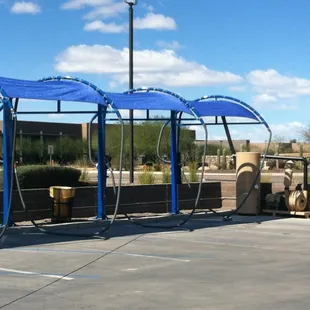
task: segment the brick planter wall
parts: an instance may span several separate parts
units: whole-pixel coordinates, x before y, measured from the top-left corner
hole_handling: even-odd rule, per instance
[[[160,184],[156,185],[147,185],[123,186],[121,192],[121,206],[118,214],[127,213],[162,213],[169,212],[171,208],[171,185],[167,184]],[[25,203],[29,211],[25,213],[22,208],[18,193],[14,191],[13,196],[14,218],[17,221],[27,221],[31,219],[37,220],[51,217],[51,210],[53,202],[49,195],[49,189],[35,189],[31,190],[22,190]],[[76,189],[74,204],[72,215],[75,218],[96,216],[97,203],[97,187],[82,187]],[[207,207],[218,209],[222,207],[221,182],[213,182],[211,183],[203,183],[199,209],[204,209]],[[198,183],[193,183],[190,189],[187,184],[179,185],[179,209],[192,209],[194,205],[198,189]],[[112,188],[108,187],[106,192],[107,214],[113,214],[115,205],[116,198]],[[0,190],[0,219],[2,223],[3,197],[3,192]]]

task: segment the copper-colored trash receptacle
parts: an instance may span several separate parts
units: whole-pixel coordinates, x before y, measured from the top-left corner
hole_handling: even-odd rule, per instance
[[[238,214],[251,215],[257,215],[261,213],[260,192],[260,178],[259,176],[253,189],[252,187],[260,167],[260,153],[256,152],[237,152],[236,155],[236,207],[238,208],[243,202],[250,190],[251,190],[249,195],[247,199],[243,205],[237,212]]]
[[[75,193],[75,188],[71,187],[59,186],[53,186],[49,188],[49,193],[51,198],[52,197],[53,198],[52,217],[52,222],[66,222],[71,221],[72,217],[72,212],[73,204]]]

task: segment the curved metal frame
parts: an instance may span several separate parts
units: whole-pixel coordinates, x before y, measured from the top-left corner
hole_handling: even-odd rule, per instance
[[[253,114],[260,123],[264,124],[267,128],[268,129],[270,129],[268,124],[265,120],[260,114],[259,112],[258,112],[252,107],[246,103],[240,100],[229,96],[216,95],[212,95],[210,96],[206,96],[200,97],[200,98],[193,101],[197,102],[201,102],[206,101],[209,99],[225,99],[233,102],[237,104],[242,106]]]
[[[178,151],[179,145],[177,142],[178,138],[177,129],[177,124],[176,120],[177,112],[175,111],[171,111],[170,120],[171,129],[170,134],[170,143],[171,177],[171,199],[172,203],[171,210],[171,214],[179,214],[178,201],[178,183],[180,172],[180,168],[178,155],[179,149]],[[129,90],[123,93],[126,94],[131,94],[139,92],[157,92],[166,94],[172,96],[176,98],[189,109],[189,111],[196,120],[200,122],[201,125],[205,126],[205,122],[196,109],[187,100],[175,93],[164,89],[158,88],[150,87],[148,88],[138,88]]]
[[[124,94],[128,94],[140,92],[157,92],[167,94],[176,98],[186,106],[190,111],[195,118],[200,121],[200,122],[203,126],[205,123],[203,120],[201,115],[199,115],[198,111],[191,105],[190,101],[187,100],[181,96],[171,91],[160,88],[150,87],[146,88],[140,87],[142,88],[138,88],[130,90],[123,92]]]
[[[50,76],[52,77],[43,78],[38,81],[43,82],[57,80],[59,81],[64,80],[68,80],[81,83],[86,85],[98,92],[100,96],[104,99],[106,106],[98,104],[98,126],[98,143],[101,147],[98,156],[98,197],[97,218],[102,219],[106,218],[105,209],[105,203],[104,194],[106,186],[106,173],[104,168],[105,164],[104,155],[105,157],[105,131],[106,109],[110,106],[119,118],[121,115],[111,99],[99,88],[86,80],[67,76]],[[9,188],[12,178],[9,167],[12,164],[13,158],[11,158],[12,146],[10,143],[10,136],[12,127],[12,123],[10,119],[10,114],[14,109],[11,101],[3,89],[0,89],[0,103],[1,101],[4,115],[3,119],[4,123],[3,134],[3,162],[4,184],[3,207],[3,224],[5,225],[8,223],[10,214],[9,213],[10,197],[11,194]]]

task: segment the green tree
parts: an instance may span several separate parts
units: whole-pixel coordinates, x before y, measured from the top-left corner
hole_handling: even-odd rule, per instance
[[[157,157],[157,143],[162,125],[163,126],[164,122],[158,121],[147,121],[135,126],[134,131],[134,155],[136,160],[139,155],[145,155],[148,161],[151,161],[155,163],[159,163],[159,159]],[[120,124],[115,124],[107,126],[106,135],[106,151],[112,158],[112,163],[114,167],[118,168],[120,151],[121,137],[121,128]],[[183,156],[181,160],[186,161],[193,159],[195,156],[195,133],[187,128],[182,128],[180,135],[180,149]],[[124,168],[129,169],[129,154],[130,150],[129,139],[129,124],[125,122],[124,129]],[[170,128],[169,124],[165,129],[162,137],[160,151],[162,155],[167,155],[169,159],[170,149]],[[94,133],[92,139],[92,147],[94,155],[97,153],[97,133]]]
[[[306,142],[310,142],[310,122],[306,127],[301,130],[301,134],[303,138],[304,141]]]

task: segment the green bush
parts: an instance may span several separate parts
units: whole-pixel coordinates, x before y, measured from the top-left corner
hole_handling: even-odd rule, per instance
[[[193,162],[189,164],[190,174],[190,176],[189,181],[192,182],[198,182],[197,172],[196,168],[197,170],[197,163],[195,162]]]
[[[143,172],[139,174],[138,179],[139,179],[139,183],[145,185],[150,184],[154,184],[155,182],[155,176],[153,172],[149,170],[147,170],[143,171]]]
[[[167,184],[171,183],[171,171],[169,167],[165,166],[163,169],[162,174],[162,182],[163,184]]]
[[[87,169],[84,168],[82,172],[81,173],[79,180],[79,181],[86,182],[90,180],[89,173],[88,174]]]
[[[30,166],[24,166],[18,167],[18,172],[20,187],[23,189],[48,188],[51,186],[79,186],[79,179],[81,175],[81,171],[77,169],[66,167],[54,166],[32,165]],[[3,190],[3,173],[0,176],[0,186]],[[15,178],[14,176],[14,188],[17,189],[16,185]]]

